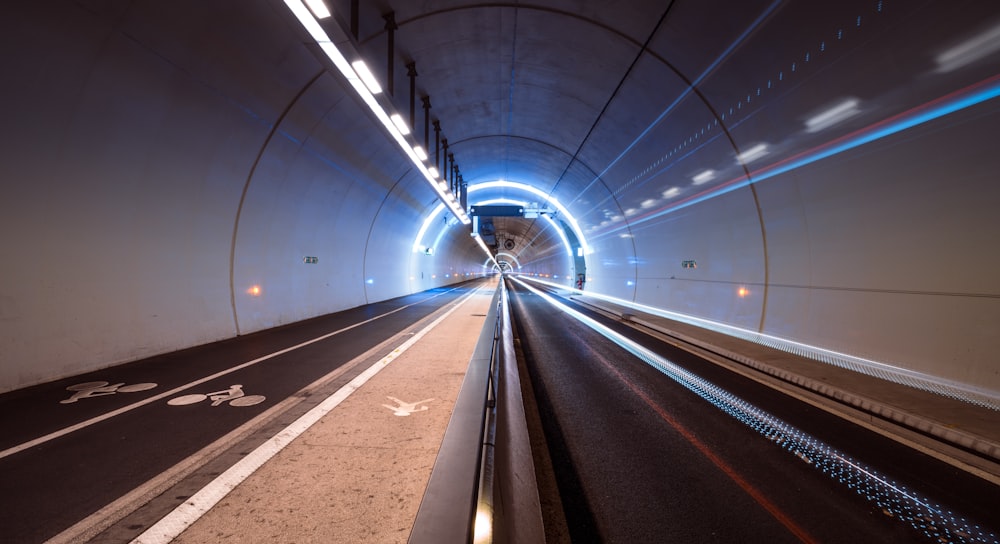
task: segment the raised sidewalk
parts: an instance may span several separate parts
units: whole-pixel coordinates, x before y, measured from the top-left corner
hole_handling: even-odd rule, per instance
[[[406,543],[466,371],[495,290],[485,287],[463,301],[440,321],[400,353],[398,349],[371,368],[380,368],[361,385],[353,382],[342,388],[351,390],[342,399],[256,469],[248,469],[245,479],[231,480],[222,475],[199,493],[223,496],[204,512],[194,505],[199,499],[197,495],[136,540],[140,542],[172,542],[309,543],[353,542]],[[260,448],[282,441],[280,434]]]

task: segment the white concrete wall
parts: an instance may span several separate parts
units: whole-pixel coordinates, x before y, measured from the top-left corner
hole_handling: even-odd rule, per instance
[[[0,27],[6,45],[0,52],[5,83],[0,89],[4,114],[0,184],[0,391],[221,339],[458,281],[458,276],[411,283],[409,229],[435,197],[409,170],[403,158],[334,76],[325,72],[291,26],[274,22],[277,15],[264,3],[233,11],[227,2],[155,3],[14,3],[6,6]],[[318,256],[318,264],[304,264],[305,256]]]
[[[710,16],[699,2],[678,3],[671,25],[657,36],[656,51],[687,51],[667,59],[691,80],[698,79],[697,93],[688,93],[604,176],[616,193],[616,208],[604,206],[621,216],[602,227],[600,215],[585,218],[594,228],[592,243],[599,251],[588,262],[594,290],[642,303],[776,335],[1000,393],[1000,153],[996,153],[997,97],[947,113],[939,110],[959,96],[976,102],[977,91],[996,89],[1000,56],[995,51],[956,67],[942,68],[937,60],[941,53],[1000,25],[1000,14],[980,2],[919,10],[915,5],[877,13],[875,3],[844,2],[822,8],[830,13],[810,15],[813,5],[784,5],[727,54],[747,20],[730,20],[734,42],[726,42],[724,24],[711,37],[692,33],[680,23]],[[621,103],[647,112],[640,123],[607,129],[639,135],[683,87],[678,77],[664,67],[639,63],[638,73],[623,87]],[[822,111],[849,98],[857,99],[856,113],[821,130],[809,131],[805,122]],[[741,164],[735,156],[759,143],[767,143],[767,155]],[[699,186],[692,177],[707,169],[716,170],[716,178]],[[591,202],[608,198],[599,188],[578,197]],[[669,153],[671,157],[644,175],[644,167]],[[895,130],[900,121],[927,116],[909,126]],[[683,260],[696,260],[698,269],[682,269]]]

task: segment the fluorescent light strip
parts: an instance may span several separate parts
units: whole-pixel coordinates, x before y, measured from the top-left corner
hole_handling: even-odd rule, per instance
[[[477,242],[484,252],[497,268],[499,268],[499,265],[485,243],[479,235],[474,233],[472,236]]]
[[[352,63],[352,66],[366,86],[369,91],[373,94],[379,94],[382,92],[382,88],[363,60],[359,60]]]
[[[379,103],[358,74],[319,24],[306,6],[299,0],[284,0],[287,6],[334,65],[353,87],[358,95],[382,124],[403,151],[410,159],[452,213],[464,224],[469,224],[471,221],[466,213],[455,200],[449,201],[445,192],[440,189],[427,167],[404,136],[410,130],[402,122],[402,128],[396,126],[391,117]]]
[[[390,119],[394,125],[399,131],[401,134],[406,135],[410,134],[410,130],[409,128],[401,116],[397,113],[390,115]]]
[[[330,17],[331,13],[325,4],[324,0],[306,0],[306,3],[310,9],[317,19],[324,19]]]

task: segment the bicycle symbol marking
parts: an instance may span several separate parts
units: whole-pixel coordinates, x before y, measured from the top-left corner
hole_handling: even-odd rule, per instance
[[[118,393],[128,393],[144,391],[155,388],[159,384],[153,383],[141,383],[126,385],[124,382],[112,384],[106,381],[95,381],[82,383],[69,386],[65,389],[75,392],[71,397],[60,401],[63,405],[77,402],[78,400],[92,397],[112,395]]]
[[[167,403],[172,406],[180,406],[194,404],[208,399],[212,401],[211,406],[217,406],[228,401],[230,406],[243,407],[256,405],[264,401],[267,397],[260,395],[247,395],[243,392],[241,384],[234,384],[229,389],[203,394],[193,394],[185,395],[171,399]]]

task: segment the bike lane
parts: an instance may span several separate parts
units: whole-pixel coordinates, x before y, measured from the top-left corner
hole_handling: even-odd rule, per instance
[[[0,396],[0,409],[5,414],[0,430],[4,454],[0,460],[0,489],[5,503],[0,512],[0,523],[5,537],[17,542],[42,542],[155,477],[298,392],[304,387],[388,340],[472,290],[469,284],[461,288],[428,292],[344,312],[298,324],[125,365]],[[87,424],[68,433],[34,444],[40,437]],[[19,451],[16,446],[27,443],[31,446]]]

